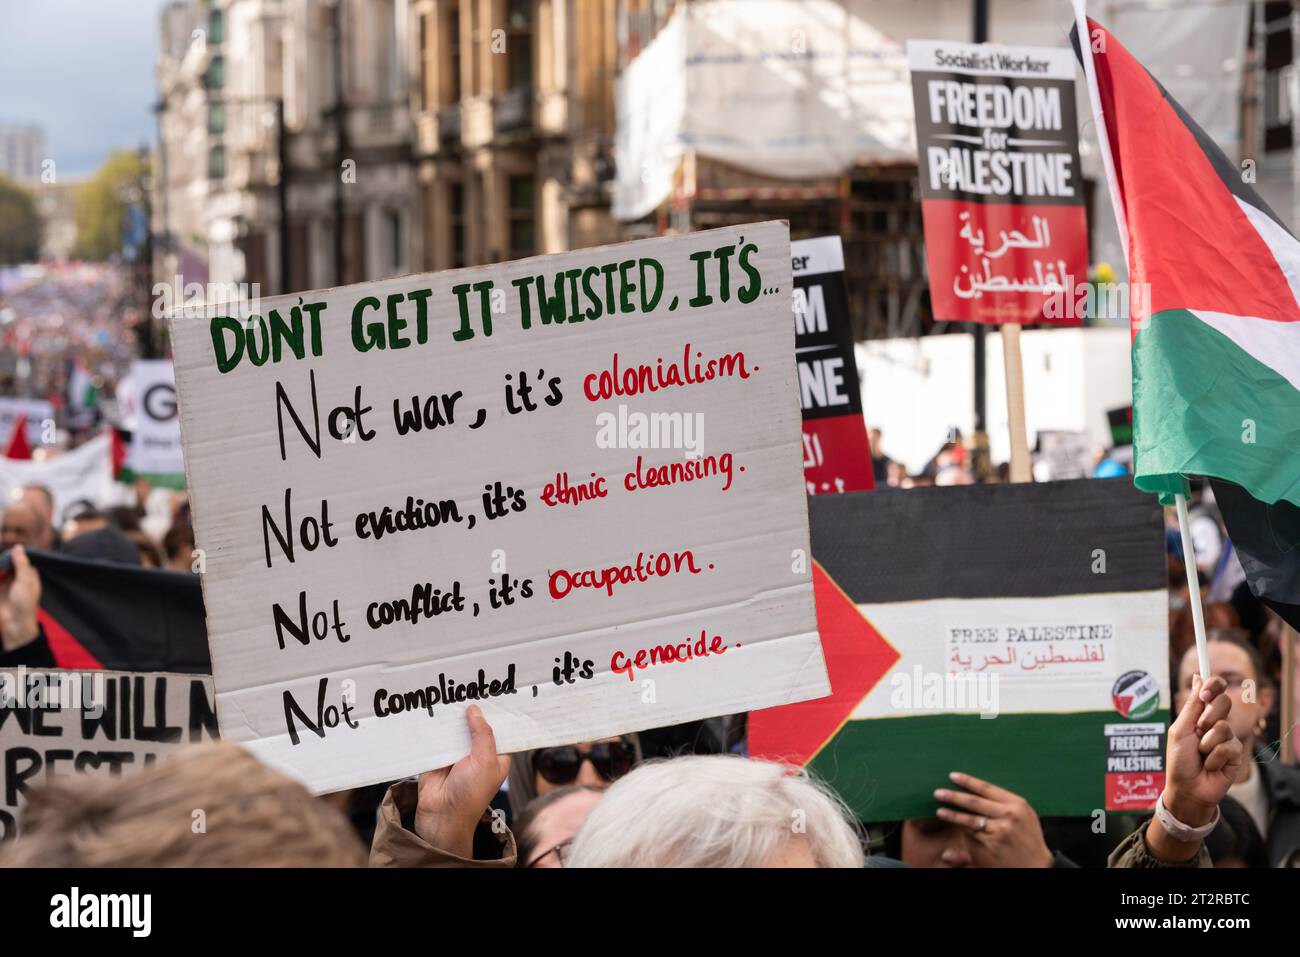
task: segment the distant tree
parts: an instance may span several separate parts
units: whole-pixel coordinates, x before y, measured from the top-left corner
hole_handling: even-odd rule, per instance
[[[134,151],[113,151],[95,175],[78,190],[75,205],[76,236],[71,255],[75,258],[90,260],[105,260],[123,248],[124,230],[129,207],[142,199],[142,185],[148,164]]]
[[[42,231],[42,221],[32,194],[12,180],[0,175],[0,264],[14,264],[39,260]]]

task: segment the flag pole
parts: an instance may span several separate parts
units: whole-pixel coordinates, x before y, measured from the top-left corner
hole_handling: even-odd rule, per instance
[[[1086,9],[1086,0],[1072,0],[1079,40],[1081,57],[1094,120],[1097,130],[1099,148],[1127,271],[1129,266],[1129,242],[1126,215],[1120,200],[1117,178],[1101,101],[1092,49],[1092,38],[1087,26]]]
[[[1027,440],[1023,361],[1021,349],[1021,325],[1017,323],[1006,323],[999,327],[1004,359],[1004,375],[1006,394],[1010,445],[1009,480],[1013,483],[1027,483],[1033,481],[1030,456]]]
[[[1175,496],[1179,527],[1186,573],[1197,648],[1199,668],[1202,678],[1208,680],[1209,676],[1208,654],[1198,571],[1191,535],[1186,496],[1180,493]]]
[[[1101,101],[1092,49],[1092,37],[1087,25],[1086,0],[1072,0],[1078,34],[1081,58],[1097,133],[1099,148],[1125,261],[1126,272],[1129,267],[1129,238],[1125,211],[1121,202],[1109,137]],[[1179,520],[1179,526],[1193,616],[1199,668],[1202,678],[1209,680],[1208,656],[1203,613],[1194,549],[1192,542],[1185,495],[1178,493],[1175,497]]]

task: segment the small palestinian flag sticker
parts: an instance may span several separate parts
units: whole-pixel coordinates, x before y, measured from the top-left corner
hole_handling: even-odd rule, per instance
[[[1131,720],[1138,720],[1149,717],[1157,710],[1159,703],[1159,684],[1155,677],[1145,671],[1135,670],[1127,672],[1118,678],[1112,688],[1112,697],[1116,710],[1124,717]]]

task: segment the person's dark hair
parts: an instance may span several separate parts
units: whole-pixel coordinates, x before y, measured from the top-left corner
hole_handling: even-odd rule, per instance
[[[163,548],[169,560],[183,554],[187,556],[192,553],[196,541],[191,524],[178,524],[172,526],[165,535],[163,539]]]
[[[90,500],[82,499],[69,504],[64,510],[62,517],[63,523],[85,521],[104,518],[103,514]]]
[[[140,555],[142,564],[150,565],[155,568],[164,568],[166,563],[162,550],[147,534],[137,529],[123,532],[124,536],[135,546]],[[146,555],[151,562],[145,561]]]
[[[1273,687],[1273,680],[1265,665],[1259,650],[1240,632],[1234,630],[1218,628],[1208,630],[1206,637],[1207,643],[1216,642],[1231,644],[1241,649],[1249,658],[1256,683],[1262,687]]]
[[[898,860],[902,860],[902,841],[904,821],[897,820],[868,825],[865,829],[868,836],[868,852],[879,854]]]
[[[140,520],[141,516],[137,509],[131,506],[114,506],[107,510],[106,517],[111,525],[120,531],[125,533],[139,531],[141,527]]]
[[[1229,797],[1224,797],[1220,803],[1220,820],[1204,842],[1214,864],[1233,859],[1241,861],[1247,868],[1268,868],[1268,857],[1265,843],[1250,815],[1240,803]]]
[[[540,849],[537,845],[537,834],[533,826],[541,814],[549,807],[568,796],[585,791],[600,794],[602,789],[588,785],[575,785],[561,787],[535,798],[526,805],[513,826],[517,849],[516,866],[520,868],[527,867]]]
[[[140,566],[143,562],[138,548],[120,532],[110,527],[104,527],[84,533],[64,542],[60,552],[69,556],[115,562],[121,564]]]

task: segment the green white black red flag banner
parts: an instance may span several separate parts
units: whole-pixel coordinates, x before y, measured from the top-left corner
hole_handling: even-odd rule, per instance
[[[750,713],[750,754],[803,764],[829,781],[863,821],[934,816],[934,788],[945,786],[949,771],[972,773],[1024,796],[1041,815],[1087,815],[1096,810],[1149,811],[1163,786],[1163,735],[1169,707],[1166,580],[1162,510],[1124,479],[901,490],[812,498],[809,503],[819,624],[833,691],[827,699]]]

